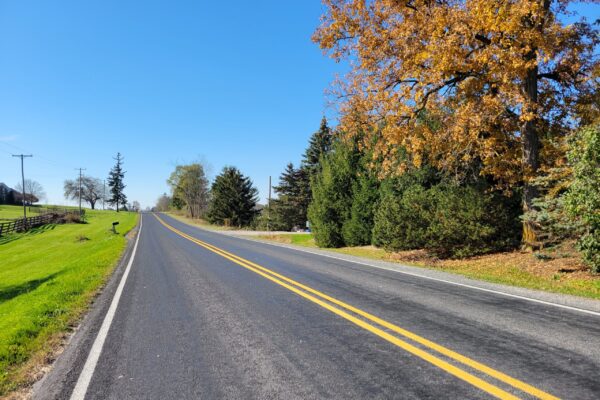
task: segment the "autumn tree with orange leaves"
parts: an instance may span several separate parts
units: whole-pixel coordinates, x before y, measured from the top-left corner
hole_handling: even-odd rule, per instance
[[[599,33],[584,19],[568,26],[560,21],[568,12],[569,0],[324,0],[326,13],[313,38],[335,60],[348,59],[352,65],[351,73],[340,84],[340,132],[376,132],[365,140],[386,174],[401,173],[406,167],[406,158],[397,157],[399,147],[408,153],[408,162],[418,166],[426,162],[442,170],[455,170],[466,164],[478,163],[481,174],[492,177],[503,187],[523,186],[523,211],[531,209],[538,193],[531,181],[561,156],[558,142],[577,122],[574,112],[576,103],[590,92],[589,72],[594,68],[593,52]],[[535,241],[535,231],[525,222],[523,239],[526,244]]]

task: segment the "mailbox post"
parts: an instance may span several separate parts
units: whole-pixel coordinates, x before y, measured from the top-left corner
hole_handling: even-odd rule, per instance
[[[120,224],[119,223],[118,221],[114,222],[112,224],[112,229],[113,233],[117,234],[115,233],[117,233],[116,230],[116,226]]]

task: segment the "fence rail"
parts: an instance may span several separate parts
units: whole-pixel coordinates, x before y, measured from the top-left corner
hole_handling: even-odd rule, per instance
[[[0,222],[0,236],[13,232],[23,232],[35,227],[36,227],[50,223],[62,217],[64,217],[68,214],[78,214],[78,211],[68,211],[67,210],[60,212],[53,212],[26,218],[15,219],[7,222]]]

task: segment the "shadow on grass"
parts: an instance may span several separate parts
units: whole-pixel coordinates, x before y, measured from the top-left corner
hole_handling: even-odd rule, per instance
[[[6,244],[19,239],[30,236],[36,235],[52,230],[56,227],[56,224],[48,224],[33,228],[26,232],[20,233],[12,233],[8,235],[4,236],[0,236],[0,245]]]
[[[0,287],[0,303],[7,301],[19,296],[30,292],[36,289],[41,285],[51,280],[60,275],[60,271],[49,275],[43,278],[31,280],[18,285],[9,286],[5,287]]]

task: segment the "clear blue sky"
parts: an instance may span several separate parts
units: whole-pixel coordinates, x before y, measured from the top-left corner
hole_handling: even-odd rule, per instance
[[[32,153],[34,158],[26,160],[26,175],[45,186],[50,204],[64,204],[62,186],[64,179],[76,177],[75,167],[85,167],[88,175],[105,179],[117,150],[124,154],[128,198],[150,207],[159,195],[168,190],[165,181],[176,164],[201,160],[210,165],[212,177],[225,165],[235,165],[251,177],[265,200],[270,174],[275,181],[287,162],[298,162],[311,133],[317,129],[322,115],[332,116],[324,92],[343,67],[326,58],[309,39],[318,22],[323,8],[318,0],[289,1],[117,1],[113,0],[91,1],[0,1],[0,181],[12,186],[20,180],[20,164],[10,153]],[[592,19],[600,17],[599,6],[579,5],[576,10]]]
[[[227,2],[189,1],[0,1],[0,180],[13,187],[20,179],[20,163],[8,153],[32,153],[35,157],[26,160],[26,176],[39,181],[45,187],[50,204],[63,204],[62,186],[64,179],[76,177],[75,167],[85,167],[88,175],[105,178],[118,150],[124,155],[128,198],[149,207],[162,192],[169,191],[165,181],[176,164],[199,159],[209,163],[212,177],[225,165],[235,165],[252,178],[264,199],[267,194],[269,174],[275,180],[289,161],[298,162],[309,137],[318,127],[322,114],[331,115],[324,92],[342,67],[324,56],[310,38],[322,12],[319,1],[233,1]]]

